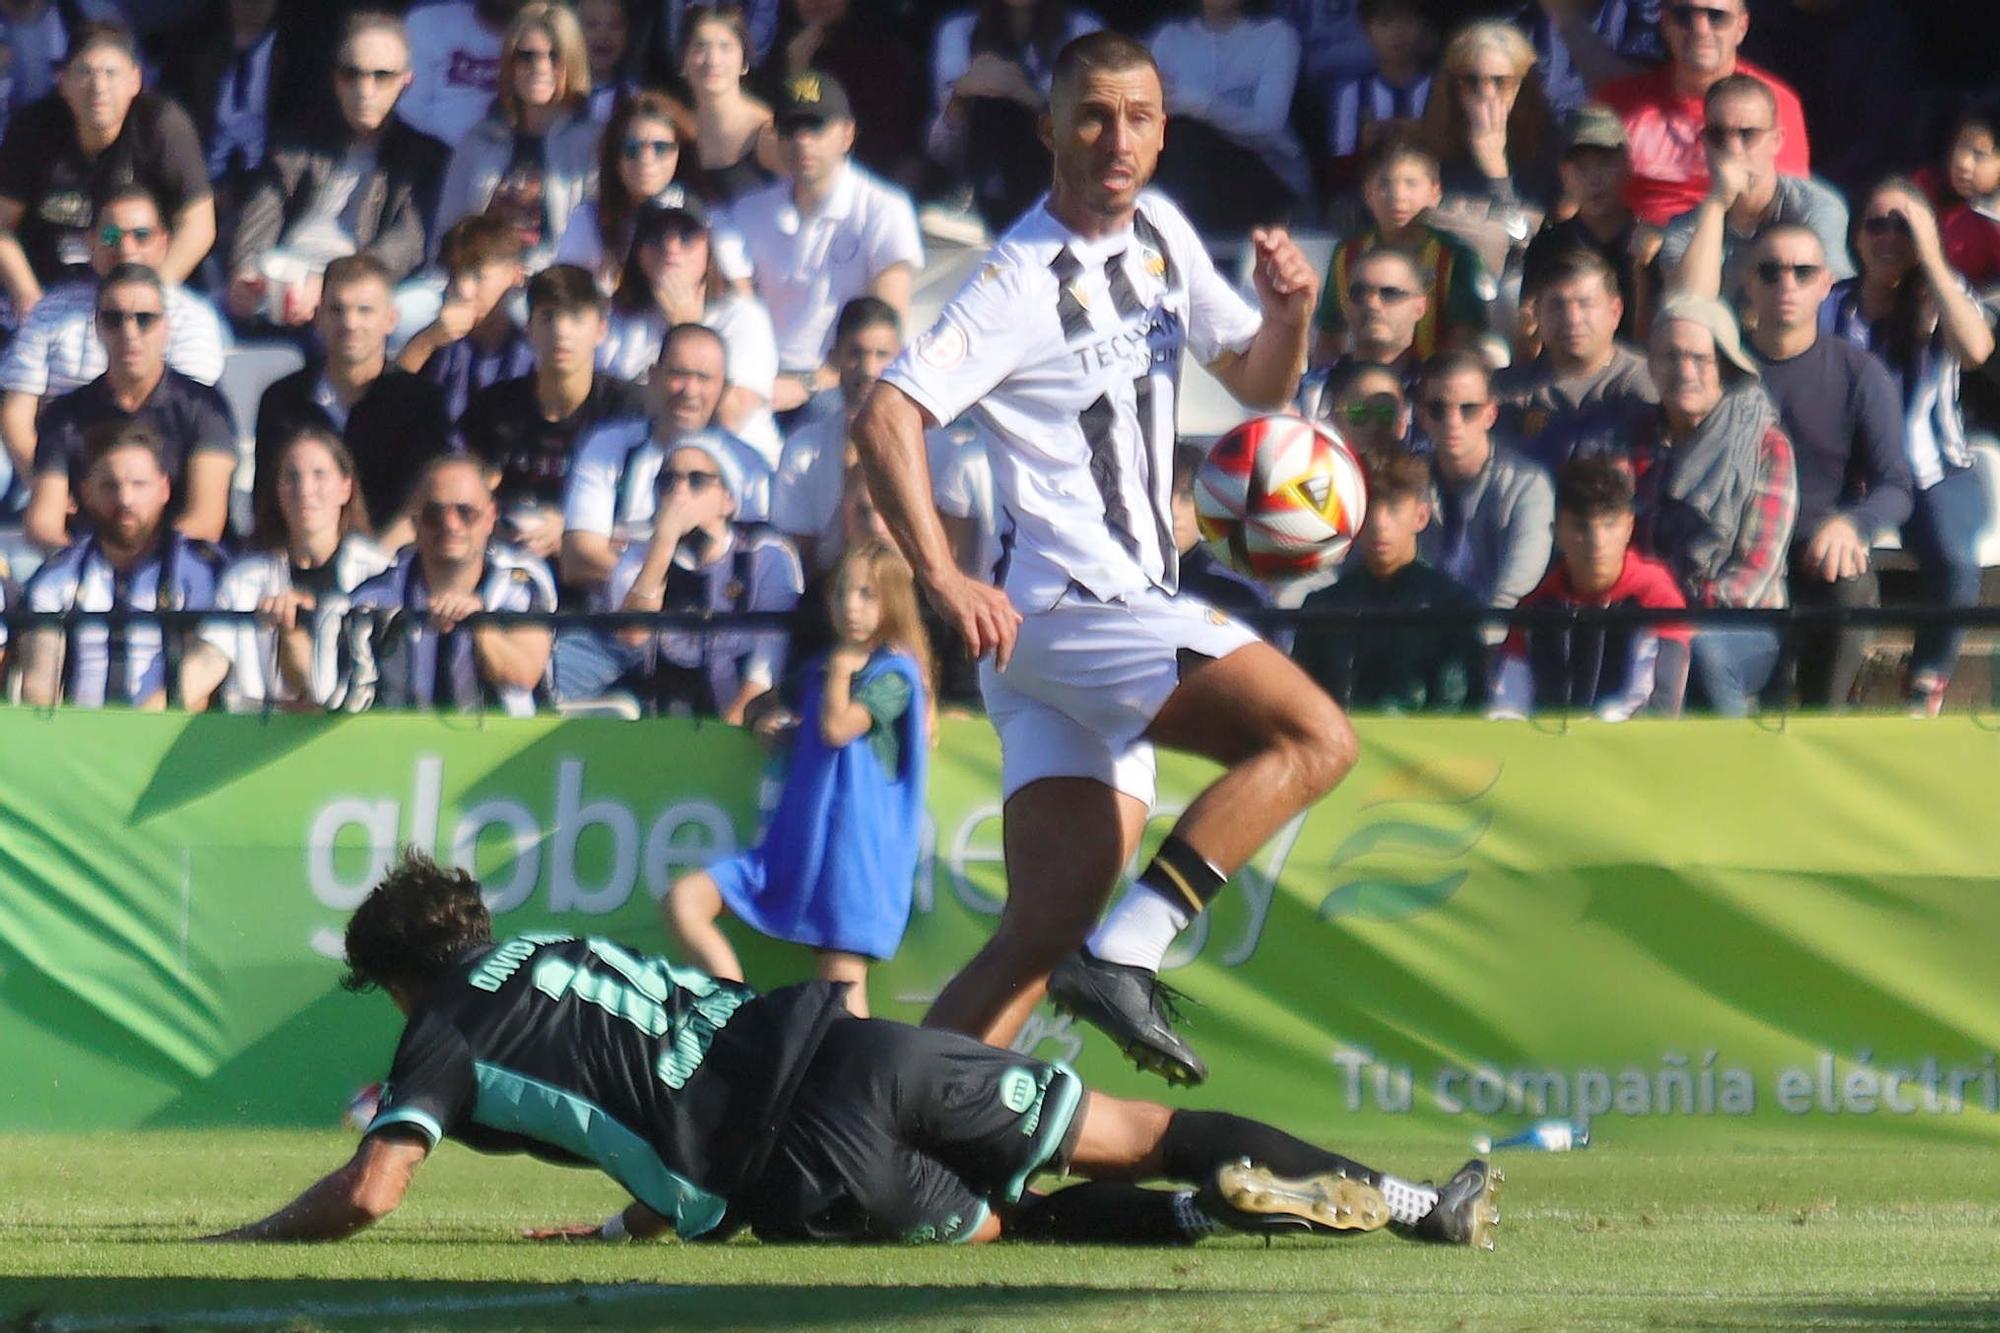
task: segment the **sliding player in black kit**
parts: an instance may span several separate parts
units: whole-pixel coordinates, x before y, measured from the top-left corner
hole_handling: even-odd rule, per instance
[[[1216,1229],[1342,1233],[1391,1228],[1413,1239],[1490,1247],[1497,1176],[1475,1159],[1439,1188],[1389,1176],[1244,1117],[1116,1099],[1086,1090],[1072,1070],[941,1031],[846,1016],[837,985],[813,982],[763,994],[596,939],[531,934],[496,943],[478,884],[467,874],[408,852],[354,913],[345,936],[349,990],[384,989],[408,1019],[377,1112],[353,1158],[271,1215],[214,1240],[336,1240],[392,1212],[424,1158],[447,1136],[476,1148],[602,1168],[636,1200],[606,1223],[533,1234],[614,1239],[673,1230],[684,1239],[724,1237],[745,1226],[765,1240],[989,1241],[1002,1236],[1090,1242],[1184,1243]],[[1039,1171],[1076,1174],[1094,1181],[1038,1196],[1024,1188]],[[1145,1189],[1123,1181],[1182,1181],[1193,1190]]]

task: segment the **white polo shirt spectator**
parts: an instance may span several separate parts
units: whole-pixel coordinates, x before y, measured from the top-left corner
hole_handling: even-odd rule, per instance
[[[837,389],[823,391],[834,400],[830,407],[814,411],[789,436],[772,484],[770,524],[785,535],[812,542],[814,575],[831,567],[845,544],[841,510],[846,474],[849,420]],[[942,512],[963,518],[957,509],[945,509],[943,485],[966,429],[956,424],[925,432],[934,495]]]
[[[699,322],[723,339],[726,387],[746,389],[763,398],[765,406],[742,421],[734,434],[763,454],[766,469],[777,467],[784,442],[770,407],[779,371],[777,345],[770,315],[754,296],[727,295],[706,305]],[[665,317],[658,309],[630,312],[613,309],[606,338],[597,352],[598,369],[637,383],[644,383],[658,360],[667,329]]]
[[[908,195],[848,161],[819,211],[804,217],[793,199],[791,182],[782,181],[744,197],[732,209],[731,218],[742,238],[752,267],[755,289],[767,308],[776,331],[780,371],[790,374],[810,374],[824,362],[834,321],[846,301],[868,293],[873,280],[897,263],[922,270],[924,255],[915,209]]]
[[[397,104],[396,113],[411,126],[450,145],[457,145],[487,113],[498,90],[503,31],[481,23],[476,5],[469,0],[439,0],[410,9],[405,20],[412,82]]]
[[[696,431],[664,445],[654,437],[650,419],[635,418],[601,425],[580,443],[572,468],[565,506],[564,529],[632,540],[650,535],[656,506],[656,478],[669,451],[684,446],[704,449],[735,474],[726,480],[737,501],[736,521],[746,523],[766,522],[770,513],[771,469],[757,449],[724,430]]]
[[[20,392],[48,398],[77,389],[106,372],[108,358],[95,326],[97,282],[68,282],[51,289],[33,309],[0,358],[0,391]],[[166,288],[164,307],[168,325],[167,365],[192,379],[211,387],[219,380],[232,339],[214,306],[179,285]]]
[[[350,599],[356,608],[397,608],[411,613],[376,637],[375,663],[378,674],[374,707],[396,709],[454,709],[471,712],[490,706],[516,718],[534,715],[538,691],[515,686],[493,687],[481,678],[470,625],[442,634],[421,615],[430,605],[415,545],[405,549],[395,565],[358,586]],[[554,583],[546,562],[497,541],[488,546],[480,597],[485,610],[499,612],[547,612],[556,608]]]

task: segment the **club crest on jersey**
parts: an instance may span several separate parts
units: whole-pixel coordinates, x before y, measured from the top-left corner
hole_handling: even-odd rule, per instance
[[[919,340],[916,350],[917,358],[924,364],[936,370],[947,371],[954,369],[964,361],[969,352],[969,338],[963,329],[953,323],[941,323],[923,335]]]
[[[1167,262],[1163,253],[1153,246],[1141,243],[1140,251],[1145,271],[1156,280],[1164,280],[1167,273]]]

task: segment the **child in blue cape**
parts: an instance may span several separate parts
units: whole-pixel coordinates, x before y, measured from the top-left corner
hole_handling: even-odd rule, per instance
[[[714,976],[739,982],[744,977],[736,953],[716,924],[724,910],[765,934],[815,949],[821,978],[849,982],[847,1002],[854,1015],[867,1018],[866,979],[869,962],[893,957],[908,924],[924,813],[929,741],[931,659],[909,568],[893,548],[876,540],[846,552],[828,589],[836,646],[803,670],[794,747],[779,803],[760,845],[679,880],[661,906],[668,931],[685,960]]]

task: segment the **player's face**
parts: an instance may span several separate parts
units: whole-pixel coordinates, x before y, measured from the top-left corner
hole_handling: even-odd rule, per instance
[[[885,324],[876,324],[846,335],[835,344],[832,358],[845,403],[851,408],[858,408],[881,375],[899,352],[899,341],[895,329]]]
[[[401,95],[411,82],[407,46],[391,32],[370,30],[358,33],[343,45],[335,72],[335,91],[342,115],[348,126],[358,133],[371,133],[383,127]]]
[[[97,307],[97,329],[112,368],[135,380],[157,374],[164,364],[167,332],[161,293],[147,283],[124,283],[101,292]]]
[[[1555,527],[1555,541],[1573,585],[1578,591],[1588,593],[1601,592],[1613,586],[1622,570],[1625,556],[1633,532],[1634,518],[1630,509],[1591,514],[1580,514],[1566,509],[1558,511]]]
[[[862,562],[848,561],[843,564],[832,603],[834,627],[841,642],[846,645],[861,646],[872,643],[880,628],[882,616],[881,592],[870,569]]]
[[[362,277],[325,289],[316,323],[330,359],[348,367],[362,366],[385,354],[387,339],[394,326],[395,315],[389,287],[374,278]]]
[[[120,546],[130,548],[147,542],[158,528],[170,495],[171,484],[156,458],[145,449],[121,447],[100,458],[84,481],[83,503],[98,528]]]
[[[1426,380],[1419,392],[1417,410],[1421,424],[1433,444],[1440,463],[1461,472],[1483,466],[1490,449],[1490,432],[1498,411],[1485,378],[1472,371],[1463,371]]]
[[[298,441],[285,451],[279,471],[275,497],[291,535],[320,535],[337,529],[341,512],[353,496],[353,479],[342,472],[331,451],[320,441],[308,438]]]
[[[121,126],[132,102],[141,90],[141,75],[138,65],[125,53],[110,46],[98,45],[72,59],[65,68],[59,83],[60,92],[78,122],[100,132],[114,132]]]
[[[1548,285],[1536,299],[1536,315],[1544,342],[1567,358],[1593,364],[1609,353],[1624,306],[1601,276],[1587,275]]]
[[[671,432],[682,434],[707,428],[714,416],[725,385],[722,349],[713,339],[685,335],[671,343],[652,378],[662,415]]]
[[[593,307],[587,305],[572,309],[543,306],[531,313],[528,329],[529,339],[535,351],[536,363],[566,374],[578,371],[591,364],[607,332],[604,317]]]
[[[479,557],[491,538],[495,522],[495,508],[478,466],[468,463],[440,467],[429,479],[417,506],[416,538],[420,556],[430,564],[460,566]]]
[[[1418,535],[1430,520],[1429,504],[1414,496],[1399,496],[1372,504],[1368,507],[1358,538],[1364,560],[1371,572],[1384,576],[1406,566],[1416,558]]]
[[[1673,63],[1691,72],[1718,77],[1734,69],[1737,50],[1749,27],[1745,0],[1670,0],[1662,6],[1660,28]]]
[[[98,230],[92,239],[92,266],[102,276],[120,262],[138,263],[157,269],[167,253],[169,239],[156,207],[146,201],[133,199],[108,204],[98,215]]]
[[[1699,424],[1715,407],[1722,397],[1718,352],[1713,335],[1700,325],[1684,320],[1668,320],[1655,328],[1649,366],[1664,409],[1671,415],[1680,417],[1690,424]]]
[[[1751,301],[1760,329],[1802,330],[1816,321],[1821,304],[1829,293],[1832,281],[1822,248],[1816,238],[1802,232],[1786,231],[1767,237],[1754,251],[1750,276]]]
[[[1441,200],[1441,188],[1437,174],[1424,162],[1411,158],[1398,158],[1389,162],[1369,176],[1364,183],[1364,201],[1370,214],[1385,230],[1400,231],[1413,223],[1425,209],[1435,207]]]
[[[1134,207],[1136,197],[1153,176],[1164,141],[1166,119],[1163,90],[1157,73],[1148,66],[1123,70],[1094,70],[1079,77],[1072,88],[1058,91],[1044,133],[1054,158],[1055,191],[1069,204],[1099,218],[1120,218]]]

